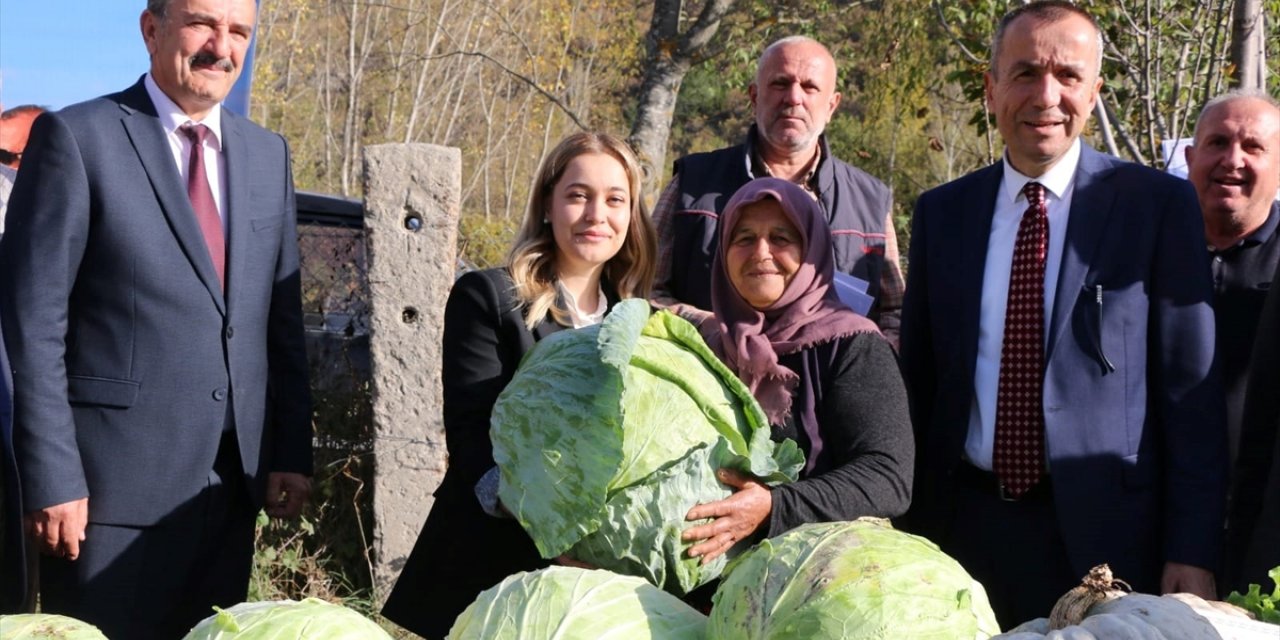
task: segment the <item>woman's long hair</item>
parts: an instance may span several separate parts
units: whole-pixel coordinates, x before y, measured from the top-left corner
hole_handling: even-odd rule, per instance
[[[579,132],[567,136],[543,159],[532,188],[521,229],[507,259],[507,267],[513,280],[516,299],[526,307],[525,324],[531,330],[549,313],[557,323],[570,325],[568,314],[557,294],[556,245],[551,225],[546,223],[552,192],[571,161],[581,155],[595,153],[610,155],[622,165],[628,177],[631,206],[627,235],[618,253],[604,264],[602,277],[612,285],[621,298],[648,298],[656,270],[656,234],[642,197],[642,171],[634,153],[626,143],[610,134],[597,132]]]

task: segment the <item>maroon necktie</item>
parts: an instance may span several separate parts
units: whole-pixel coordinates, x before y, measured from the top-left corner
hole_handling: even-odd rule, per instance
[[[1044,418],[1042,401],[1044,369],[1044,282],[1049,232],[1044,187],[1032,181],[1023,188],[1029,205],[1020,222],[1012,263],[998,386],[993,456],[994,471],[1009,498],[1018,498],[1039,482],[1044,473]]]
[[[225,246],[222,221],[218,212],[204,164],[204,141],[211,131],[203,124],[186,123],[179,128],[190,139],[192,147],[189,160],[187,192],[212,260],[221,287],[225,290]]]

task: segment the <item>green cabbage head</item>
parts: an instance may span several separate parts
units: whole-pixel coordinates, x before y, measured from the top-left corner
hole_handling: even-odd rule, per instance
[[[73,618],[54,614],[18,614],[0,616],[0,637],[4,640],[106,640],[105,636],[94,626]]]
[[[517,573],[482,593],[456,620],[448,636],[451,640],[704,640],[707,618],[684,602],[637,577],[625,576],[602,570],[590,570],[560,566],[553,566],[538,571]]]
[[[526,530],[545,559],[566,555],[596,567],[643,578],[674,593],[684,593],[717,577],[727,562],[724,556],[704,566],[685,555],[688,545],[680,540],[687,511],[696,504],[727,498],[733,491],[715,478],[715,470],[724,466],[751,473],[771,483],[795,480],[804,458],[794,441],[773,444],[764,414],[744,384],[713,355],[693,325],[664,310],[651,315],[645,300],[627,300],[618,304],[600,326],[556,333],[538,343],[527,355],[494,406],[490,428],[495,460],[501,471],[499,498]]]
[[[986,639],[1000,632],[983,587],[956,562],[925,538],[894,530],[886,521],[867,518],[859,521],[809,524],[763,542],[735,559],[714,595],[707,636],[711,638],[754,640]]]
[[[285,638],[293,640],[391,640],[390,636],[376,624],[352,610],[314,598],[308,598],[302,601],[285,600],[241,603],[227,609],[216,609],[218,613],[201,621],[182,640],[277,640]]]

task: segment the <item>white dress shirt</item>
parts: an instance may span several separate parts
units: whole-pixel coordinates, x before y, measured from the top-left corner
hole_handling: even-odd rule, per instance
[[[556,285],[561,295],[565,298],[567,311],[574,329],[578,329],[598,324],[602,322],[608,307],[608,302],[602,288],[598,288],[598,303],[594,312],[586,313],[579,309],[578,300],[562,283],[557,281]]]
[[[1035,179],[1025,176],[1012,167],[1006,154],[990,232],[982,285],[978,347],[974,377],[974,393],[965,445],[965,456],[974,466],[992,471],[992,464],[997,394],[1006,315],[1009,282],[1019,225],[1029,205],[1022,191],[1027,182],[1038,182],[1045,188],[1049,231],[1045,269],[1044,312],[1046,341],[1055,299],[1076,170],[1082,150],[1078,138],[1063,157],[1044,174]]]
[[[162,91],[148,72],[144,80],[144,85],[155,107],[161,124],[164,129],[185,190],[188,178],[191,148],[191,140],[178,129],[187,122],[195,122],[172,100]],[[197,123],[207,126],[211,134],[205,138],[205,169],[219,215],[222,220],[224,239],[227,235],[226,186],[226,160],[222,150],[222,135],[220,126],[221,106],[211,110],[207,116]],[[216,158],[216,162],[208,162],[212,158]]]

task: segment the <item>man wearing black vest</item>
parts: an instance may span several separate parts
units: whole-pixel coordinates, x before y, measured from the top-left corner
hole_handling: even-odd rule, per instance
[[[891,215],[891,191],[878,179],[832,156],[822,132],[840,103],[841,94],[835,90],[837,65],[825,46],[807,37],[795,36],[782,39],[766,48],[759,61],[755,79],[748,89],[756,120],[742,144],[706,153],[692,154],[675,161],[675,177],[662,194],[652,215],[659,232],[659,262],[653,297],[656,304],[671,307],[687,319],[698,322],[710,316],[710,268],[718,244],[716,219],[735,190],[754,178],[768,176],[788,179],[801,186],[822,205],[832,232],[838,269],[868,282],[867,293],[876,300],[868,314],[896,346],[899,312],[904,287]]]

